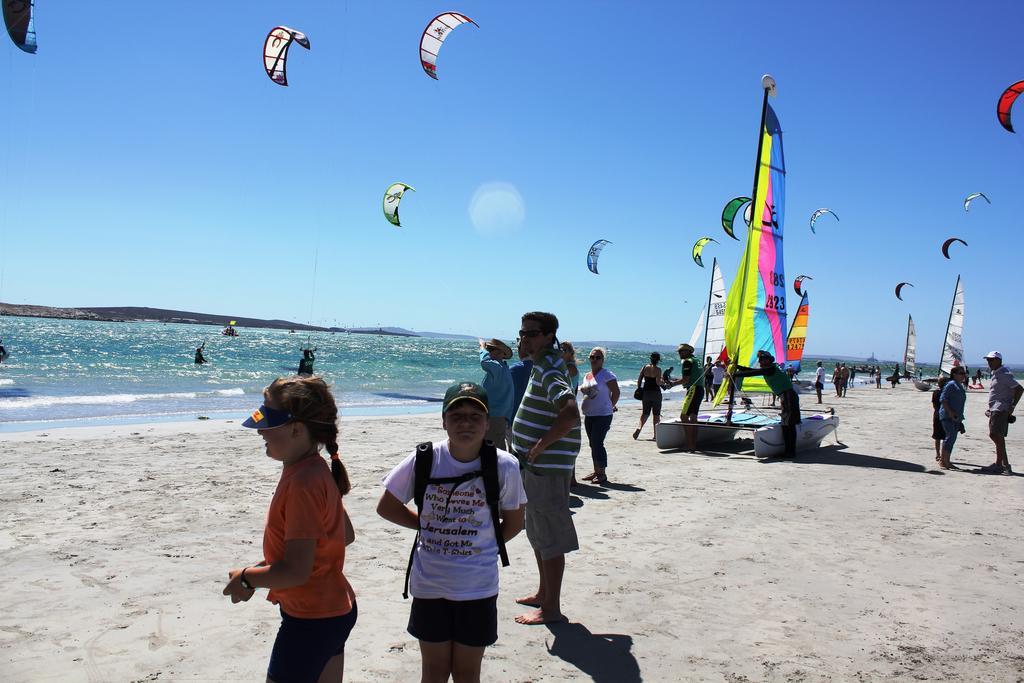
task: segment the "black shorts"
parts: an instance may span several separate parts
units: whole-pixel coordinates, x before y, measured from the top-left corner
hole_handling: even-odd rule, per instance
[[[933,427],[932,436],[933,440],[944,440],[946,435],[943,427],[939,418],[938,418],[937,411],[933,416]]]
[[[267,677],[277,683],[316,683],[329,660],[333,657],[344,653],[346,641],[357,619],[358,611],[354,601],[352,608],[348,614],[336,617],[306,619],[291,616],[280,610],[282,621],[272,650]]]
[[[694,416],[698,414],[701,409],[701,404],[704,398],[705,391],[703,385],[697,384],[692,387],[693,392],[694,392],[685,415],[690,416]]]
[[[497,642],[497,613],[495,596],[476,600],[458,601],[443,599],[423,599],[414,597],[407,630],[413,636],[419,640],[435,643],[451,641],[470,647],[485,647]]]
[[[781,405],[780,416],[780,421],[783,426],[795,426],[801,422],[799,402],[798,396],[794,390],[790,389],[779,395]]]

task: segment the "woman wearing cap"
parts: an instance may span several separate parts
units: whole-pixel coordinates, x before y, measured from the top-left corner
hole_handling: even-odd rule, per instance
[[[939,416],[944,435],[940,456],[940,468],[946,470],[960,470],[950,462],[952,450],[959,433],[964,431],[963,425],[966,396],[967,370],[962,366],[956,366],[950,371],[951,379],[942,389],[939,399],[940,404]]]
[[[273,647],[267,677],[270,681],[341,681],[343,673],[345,644],[357,617],[356,598],[344,574],[345,547],[354,540],[354,531],[341,499],[350,489],[348,475],[338,456],[337,407],[328,387],[320,378],[279,378],[264,390],[264,403],[242,426],[255,428],[263,439],[267,456],[283,463],[283,469],[267,515],[263,541],[263,560],[255,565],[229,571],[229,581],[223,592],[235,603],[249,600],[257,588],[269,588],[267,599],[280,607],[282,622]],[[331,457],[330,468],[319,452],[322,445]]]
[[[649,416],[653,415],[653,422],[655,430],[660,421],[662,402],[662,393],[661,389],[662,371],[658,367],[661,357],[658,352],[651,352],[650,357],[650,362],[641,369],[637,382],[642,392],[641,396],[642,408],[639,424],[633,433],[634,441],[638,438]]]
[[[584,396],[581,407],[584,418],[584,424],[590,445],[594,467],[593,473],[582,478],[599,485],[606,483],[607,452],[604,442],[611,425],[613,416],[620,393],[616,376],[604,366],[607,355],[606,348],[594,347],[588,356],[592,371],[587,373],[580,387],[580,391]]]
[[[421,681],[480,681],[481,662],[486,648],[497,641],[497,596],[499,584],[498,560],[500,549],[497,534],[506,542],[523,530],[526,498],[517,458],[501,449],[484,451],[489,401],[487,392],[477,384],[466,382],[448,388],[442,406],[442,424],[448,436],[442,443],[421,444],[430,477],[418,482],[418,447],[383,479],[384,490],[376,510],[381,517],[397,525],[418,531],[407,577],[413,598],[407,630],[419,643],[421,654]],[[494,458],[498,490],[497,510],[493,511],[487,501],[484,457]],[[407,504],[416,499],[418,490],[422,496],[422,515]],[[500,529],[493,521],[500,516]]]

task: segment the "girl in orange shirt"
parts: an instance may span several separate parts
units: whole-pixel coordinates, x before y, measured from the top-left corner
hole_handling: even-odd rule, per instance
[[[338,456],[337,407],[328,387],[320,378],[279,378],[264,390],[264,403],[242,426],[256,429],[264,439],[267,456],[283,463],[282,473],[268,512],[263,543],[264,560],[257,565],[229,571],[229,581],[223,592],[235,603],[249,600],[257,588],[270,588],[266,599],[279,606],[282,620],[268,666],[268,680],[277,683],[336,683],[342,680],[345,643],[358,615],[354,594],[343,572],[346,546],[354,540],[354,531],[341,499],[350,489],[348,475]],[[331,458],[330,469],[318,452],[322,444]]]

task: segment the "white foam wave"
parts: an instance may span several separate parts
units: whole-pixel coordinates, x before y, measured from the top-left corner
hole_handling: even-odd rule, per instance
[[[0,379],[0,386],[4,386],[13,385],[14,383],[14,379],[5,378],[4,379]]]
[[[16,397],[0,399],[0,408],[7,409],[27,409],[65,405],[114,405],[127,404],[143,401],[174,400],[183,400],[217,396],[239,396],[244,394],[244,389],[234,388],[209,392],[182,392],[139,394],[71,395],[73,396],[38,396]]]

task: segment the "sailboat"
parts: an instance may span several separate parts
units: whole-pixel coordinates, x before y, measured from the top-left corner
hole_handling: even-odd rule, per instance
[[[725,358],[725,313],[727,297],[724,279],[716,258],[713,262],[711,283],[709,289],[708,301],[698,319],[698,323],[689,344],[695,348],[703,330],[704,344],[700,358],[705,359],[709,356],[716,360]],[[708,429],[697,427],[697,444],[701,447],[732,440],[739,429],[724,425],[724,414],[698,414],[698,425],[716,424],[716,428]],[[693,423],[686,423],[678,420],[662,421],[655,430],[657,447],[665,449],[686,447],[686,424],[693,428]]]
[[[723,328],[725,345],[731,364],[755,365],[758,350],[766,349],[783,362],[787,359],[787,311],[785,303],[787,285],[783,267],[783,228],[785,189],[785,163],[783,154],[781,125],[768,100],[769,94],[775,95],[775,79],[767,75],[762,78],[763,98],[755,168],[751,221],[748,225],[746,245],[737,277],[725,299]],[[753,430],[755,453],[758,457],[766,457],[783,452],[783,440],[778,418],[752,410],[734,411],[731,399],[726,411],[698,415],[698,424],[662,422],[655,433],[659,447],[680,447],[684,445],[686,429],[695,429],[699,446],[713,440],[732,439],[739,430]],[[804,420],[798,429],[797,448],[817,447],[824,436],[833,431],[838,423],[837,417],[818,415]],[[725,383],[715,398],[716,407],[738,387],[745,392],[770,393],[763,377],[738,379],[733,387]]]
[[[952,300],[942,352],[940,358],[939,377],[922,380],[915,380],[915,387],[923,391],[933,390],[939,378],[950,375],[953,368],[963,364],[963,342],[962,338],[964,321],[964,289],[960,276],[958,275]]]
[[[769,94],[775,95],[776,82],[767,74],[762,80],[764,95],[754,183],[752,220],[747,232],[747,241],[737,277],[728,295],[725,322],[726,345],[734,368],[738,365],[757,367],[757,351],[765,350],[784,363],[788,359],[786,324],[787,315],[783,249],[783,232],[785,201],[785,166],[781,123],[768,101]],[[749,409],[737,413],[733,411],[733,398],[737,390],[747,393],[771,393],[763,377],[746,377],[723,385],[715,398],[715,405],[730,397],[724,422],[753,432],[755,456],[766,457],[783,454],[784,442],[779,418]],[[796,449],[803,450],[819,446],[822,439],[838,427],[838,418],[830,411],[827,415],[804,409],[803,420],[797,428]]]

